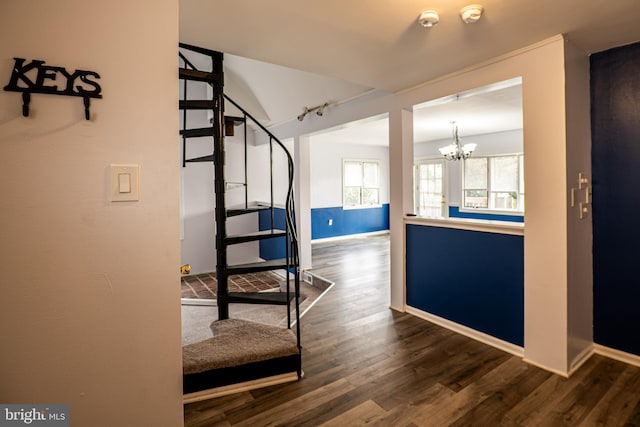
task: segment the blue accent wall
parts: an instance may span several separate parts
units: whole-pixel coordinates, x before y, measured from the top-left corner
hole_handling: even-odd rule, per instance
[[[259,256],[265,260],[282,259],[286,257],[286,237],[278,237],[259,241]],[[286,230],[286,221],[285,210],[280,208],[274,208],[274,229]],[[263,211],[259,211],[259,231],[267,230],[271,229],[271,210],[265,210]]]
[[[371,232],[389,230],[389,205],[385,204],[380,207],[374,208],[344,210],[342,207],[319,208],[311,209],[312,239],[326,238]],[[261,258],[267,260],[284,258],[286,254],[286,242],[284,237],[280,238],[263,240],[259,244],[259,254]],[[259,230],[267,230],[271,228],[271,214],[269,210],[259,211]],[[285,229],[285,210],[280,208],[274,208],[274,225],[276,229]],[[332,226],[328,225],[328,220],[332,218]]]
[[[406,299],[409,306],[413,307],[474,329],[519,346],[524,346],[524,243],[523,236],[490,233],[429,226],[407,225],[406,232]]]
[[[593,194],[594,341],[599,344],[640,356],[640,334],[637,329],[640,324],[640,278],[636,267],[640,259],[638,216],[640,205],[637,186],[640,181],[640,43],[591,55],[591,67],[592,173]]]
[[[346,210],[341,207],[317,208],[311,210],[312,239],[316,239],[350,235],[378,231],[389,230],[389,204],[385,204],[380,207],[359,209],[348,209]],[[331,218],[332,226],[328,225]]]
[[[494,220],[514,222],[524,222],[524,216],[512,215],[489,214],[485,213],[461,212],[457,206],[449,206],[449,217],[456,218],[483,219],[481,220]]]

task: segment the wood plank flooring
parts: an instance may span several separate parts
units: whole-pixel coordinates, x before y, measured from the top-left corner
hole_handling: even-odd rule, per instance
[[[313,271],[337,284],[302,319],[303,368],[306,376],[300,381],[185,405],[185,425],[189,427],[206,426],[449,426],[640,426],[640,368],[595,355],[568,380],[527,364],[516,357],[409,315],[389,310],[389,236],[375,236],[313,245]]]

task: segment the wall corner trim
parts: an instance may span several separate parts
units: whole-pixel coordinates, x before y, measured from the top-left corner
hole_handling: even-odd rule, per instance
[[[539,363],[525,357],[523,361],[531,365],[547,371],[560,376],[564,378],[569,378],[569,372],[564,372],[560,370],[555,369]]]
[[[593,345],[586,347],[571,363],[568,375],[569,376],[573,375],[577,370],[579,370],[582,365],[587,362],[594,353]]]

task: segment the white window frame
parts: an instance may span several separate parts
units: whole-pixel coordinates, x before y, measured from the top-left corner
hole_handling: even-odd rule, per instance
[[[376,159],[343,159],[341,176],[342,180],[342,207],[344,210],[359,209],[378,208],[382,206],[380,201],[381,195],[381,189],[380,185],[381,177],[381,170],[380,161]],[[364,163],[375,164],[377,167],[377,176],[378,178],[377,187],[364,187],[364,176],[363,179],[363,185],[360,186],[361,196],[360,198],[362,202],[362,190],[365,188],[377,188],[378,192],[378,204],[372,204],[346,205],[345,200],[345,165],[348,163],[355,163],[366,164]],[[364,167],[363,169],[363,175],[364,173]]]
[[[447,161],[439,157],[429,157],[427,158],[419,158],[414,164],[414,212],[419,216],[419,207],[418,205],[420,196],[419,191],[419,166],[425,164],[441,164],[442,168],[442,188],[441,217],[448,217],[448,189],[449,171]]]
[[[519,216],[524,215],[525,209],[524,205],[525,201],[525,195],[523,182],[524,178],[523,167],[523,163],[524,153],[508,153],[510,154],[489,155],[473,157],[478,158],[487,158],[487,188],[488,208],[475,208],[465,207],[465,167],[463,163],[460,173],[461,179],[460,202],[459,211],[470,213],[482,213],[502,215]],[[500,157],[513,157],[518,156],[518,204],[517,208],[512,210],[508,209],[497,209],[492,207],[491,186],[491,163],[490,159]],[[519,191],[523,188],[523,192]]]

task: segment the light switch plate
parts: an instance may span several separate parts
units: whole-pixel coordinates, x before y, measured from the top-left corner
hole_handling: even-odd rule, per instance
[[[115,202],[120,201],[139,201],[139,182],[140,178],[139,173],[140,168],[139,165],[110,164],[110,179],[111,183],[110,187],[111,201]]]

